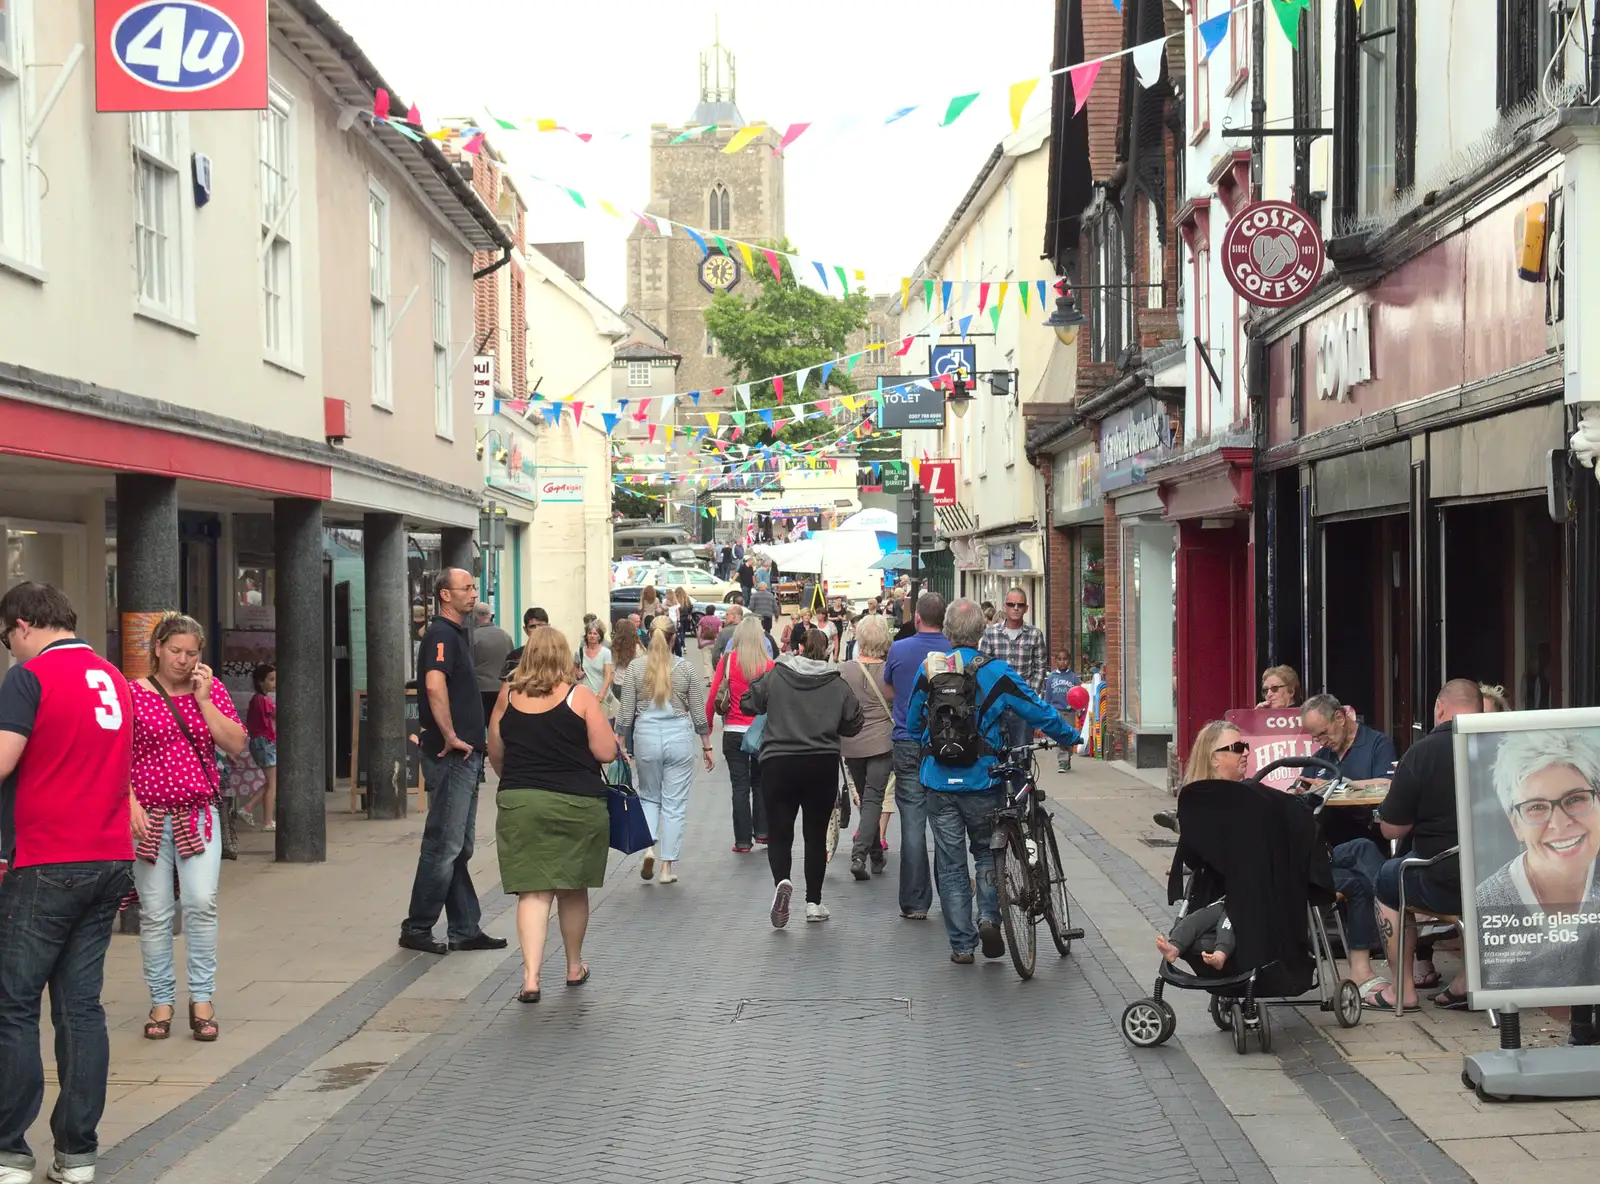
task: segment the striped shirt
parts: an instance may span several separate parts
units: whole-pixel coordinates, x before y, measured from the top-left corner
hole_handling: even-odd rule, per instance
[[[711,729],[706,717],[707,684],[698,661],[675,657],[671,673],[671,692],[665,706],[675,714],[689,720],[700,735],[708,735]],[[648,655],[642,653],[628,665],[621,679],[621,700],[616,722],[617,726],[629,735],[638,715],[652,706],[645,688],[645,677]]]

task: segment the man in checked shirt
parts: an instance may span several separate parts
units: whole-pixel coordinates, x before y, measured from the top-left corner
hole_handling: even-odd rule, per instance
[[[1027,623],[1025,617],[1028,606],[1027,593],[1020,588],[1012,588],[1005,593],[1002,617],[985,628],[979,650],[986,656],[1004,660],[1035,693],[1043,699],[1048,665],[1045,637],[1041,630]],[[1006,736],[1010,744],[1017,745],[1027,742],[1031,729],[1020,717],[1008,711],[1005,717]]]

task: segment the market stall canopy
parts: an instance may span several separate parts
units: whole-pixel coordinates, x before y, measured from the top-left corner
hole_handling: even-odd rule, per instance
[[[767,556],[780,571],[800,573],[820,573],[822,569],[823,545],[818,536],[792,543],[759,545],[753,549],[756,553]]]
[[[880,508],[867,508],[842,521],[835,529],[842,531],[859,531],[896,532],[898,527],[897,515],[892,511]]]
[[[875,569],[890,571],[909,570],[911,561],[910,551],[904,550],[896,550],[885,555],[879,560],[871,565]]]

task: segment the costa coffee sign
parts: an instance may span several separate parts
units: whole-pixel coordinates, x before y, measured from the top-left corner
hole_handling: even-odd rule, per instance
[[[1325,259],[1323,240],[1315,222],[1293,204],[1280,201],[1261,201],[1245,207],[1230,222],[1224,234],[1221,257],[1224,274],[1235,291],[1247,301],[1260,306],[1280,308],[1292,305],[1304,298],[1322,275]]]
[[[1277,760],[1312,755],[1319,747],[1304,730],[1297,709],[1255,709],[1230,709],[1223,718],[1238,728],[1244,741],[1250,745],[1245,775],[1250,777]],[[1271,787],[1287,791],[1300,776],[1325,777],[1325,772],[1287,767],[1274,772],[1264,783]]]

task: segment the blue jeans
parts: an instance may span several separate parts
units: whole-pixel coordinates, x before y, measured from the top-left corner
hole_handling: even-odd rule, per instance
[[[1346,932],[1350,949],[1367,950],[1379,947],[1374,900],[1374,890],[1385,861],[1384,854],[1375,842],[1369,839],[1354,839],[1338,845],[1331,850],[1334,883],[1337,891],[1345,897],[1345,916]]]
[[[973,917],[972,879],[976,878],[978,919],[998,923],[999,915],[993,853],[989,847],[993,832],[993,813],[1003,805],[1004,793],[996,790],[970,792],[931,792],[929,817],[934,839],[934,864],[942,910],[951,947],[955,952],[966,953],[978,947],[978,936]],[[972,854],[973,870],[969,877],[967,850]]]
[[[646,821],[657,840],[657,854],[662,861],[677,861],[681,854],[689,792],[694,773],[694,759],[697,742],[693,726],[688,719],[673,713],[670,709],[650,708],[639,715],[634,726],[633,754],[637,764],[638,782],[637,788]]]
[[[109,1042],[101,997],[105,957],[119,904],[131,886],[127,862],[107,861],[30,866],[9,871],[0,881],[0,1166],[31,1172],[36,1164],[25,1135],[42,1107],[45,1085],[40,1046],[41,997],[48,988],[60,1092],[49,1121],[57,1164],[69,1167],[92,1166],[98,1155],[97,1125],[103,1113],[109,1066]]]
[[[473,939],[481,933],[481,908],[468,869],[474,851],[479,781],[483,760],[482,753],[462,754],[454,751],[441,758],[425,750],[420,757],[429,803],[408,915],[402,926],[402,935],[430,937],[442,910],[447,918],[448,941],[460,943]]]
[[[899,906],[902,914],[927,913],[931,907],[933,890],[928,851],[928,796],[920,781],[921,747],[917,741],[893,740],[893,757],[896,782],[895,799],[900,828],[899,883]]]
[[[217,965],[218,925],[218,895],[222,839],[220,819],[215,806],[207,806],[198,823],[203,838],[209,821],[211,836],[202,853],[181,859],[177,854],[172,830],[174,818],[165,817],[155,863],[133,860],[132,877],[140,898],[140,943],[144,973],[153,1006],[175,1006],[176,990],[172,923],[175,909],[181,906],[184,921],[188,988],[192,1002],[206,1002],[213,998]],[[188,825],[186,819],[179,815],[177,825]],[[179,891],[174,895],[174,867]]]

